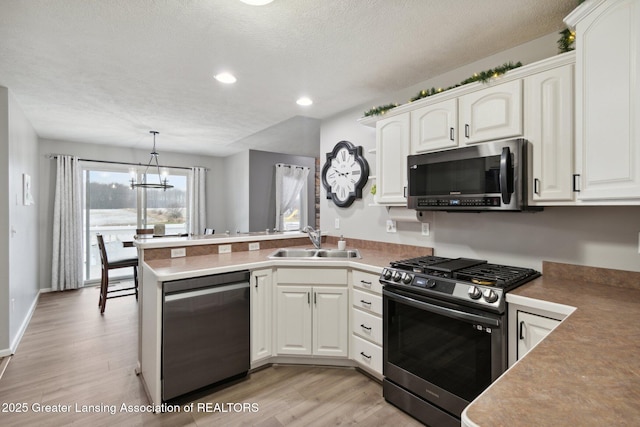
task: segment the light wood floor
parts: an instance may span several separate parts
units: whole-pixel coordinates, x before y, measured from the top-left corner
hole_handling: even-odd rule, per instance
[[[148,402],[139,378],[134,373],[137,357],[137,308],[135,298],[129,297],[109,300],[103,317],[97,307],[98,289],[88,289],[41,295],[36,311],[16,353],[12,358],[0,382],[0,426],[59,426],[71,424],[92,426],[240,426],[326,426],[330,425],[403,426],[417,426],[421,424],[383,400],[380,384],[352,369],[292,366],[274,366],[251,374],[248,378],[222,390],[196,398],[194,412],[186,413],[182,404],[180,413],[130,413],[122,410],[122,405],[132,405],[134,409],[145,409]],[[69,408],[70,413],[51,412]]]

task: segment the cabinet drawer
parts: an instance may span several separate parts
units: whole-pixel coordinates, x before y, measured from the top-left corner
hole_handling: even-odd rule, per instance
[[[380,296],[365,292],[357,289],[353,289],[353,306],[364,309],[382,315],[382,297]]]
[[[305,268],[277,268],[277,280],[278,284],[307,284],[320,285],[324,284],[331,285],[347,285],[347,269],[343,268],[314,268],[309,267]]]
[[[353,341],[353,360],[366,367],[382,375],[383,356],[382,353],[382,347],[365,340],[357,336],[353,335],[352,337]]]
[[[370,340],[382,346],[382,318],[355,308],[352,311],[352,332]]]
[[[382,293],[382,286],[379,280],[379,275],[374,274],[361,271],[357,270],[352,270],[352,276],[353,286],[361,288],[380,294]]]

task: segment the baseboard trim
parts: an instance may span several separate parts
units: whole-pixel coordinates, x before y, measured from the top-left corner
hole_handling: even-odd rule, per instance
[[[34,313],[41,293],[44,293],[40,289],[31,305],[27,315],[23,321],[14,339],[10,345],[9,351],[9,355],[13,355],[17,350],[19,344],[24,335]],[[0,355],[3,355],[1,351]]]

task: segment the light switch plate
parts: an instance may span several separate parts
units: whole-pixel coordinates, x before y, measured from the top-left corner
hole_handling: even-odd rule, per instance
[[[258,242],[251,242],[250,244],[249,242],[248,248],[250,251],[255,250],[259,250],[260,248],[260,243]]]
[[[334,228],[336,229],[340,229],[340,218],[335,218],[334,223]]]
[[[219,245],[218,248],[218,253],[221,254],[227,253],[231,253],[231,245]]]
[[[421,226],[421,232],[423,236],[429,236],[430,234],[430,232],[429,223],[422,223]]]
[[[174,248],[176,249],[171,249],[171,258],[181,257],[185,257],[186,255],[186,248]]]

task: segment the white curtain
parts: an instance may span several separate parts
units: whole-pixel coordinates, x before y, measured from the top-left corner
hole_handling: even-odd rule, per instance
[[[307,177],[309,173],[309,168],[301,166],[281,164],[276,164],[276,221],[275,228],[278,230],[284,230],[284,225],[283,218],[288,209],[292,207],[297,197],[306,184]],[[306,225],[307,217],[301,211],[300,216],[300,229]]]
[[[78,157],[59,155],[57,159],[57,172],[54,205],[52,276],[52,290],[76,289],[83,285],[82,269],[83,261],[81,182],[81,175]]]
[[[206,195],[205,191],[206,169],[201,167],[193,167],[191,176],[191,191],[189,199],[190,203],[189,216],[190,214],[189,227],[190,233],[196,235],[204,234],[204,231],[207,226],[206,221]]]

